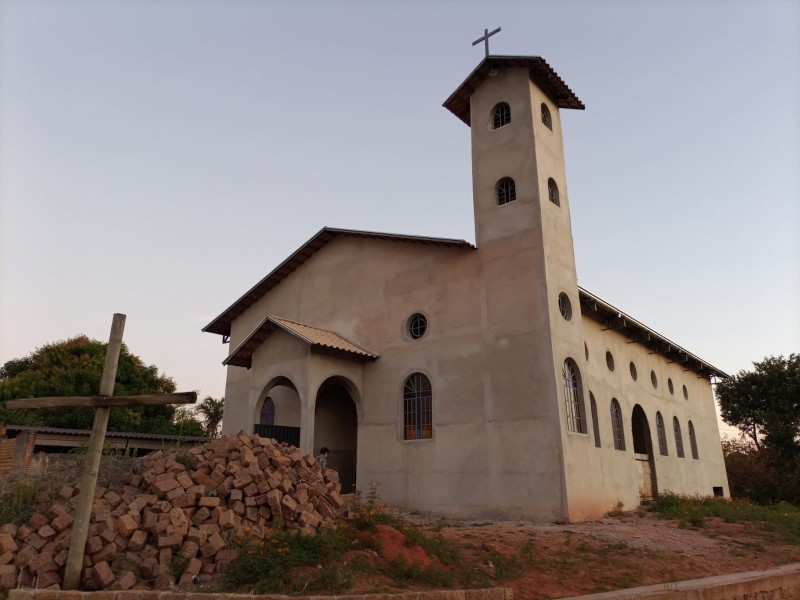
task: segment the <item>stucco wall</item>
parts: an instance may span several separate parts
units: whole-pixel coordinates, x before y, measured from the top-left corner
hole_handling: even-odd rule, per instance
[[[638,403],[645,412],[651,432],[656,477],[659,490],[679,493],[711,495],[715,486],[721,486],[727,497],[728,485],[721,448],[712,389],[709,381],[677,364],[670,364],[664,356],[650,353],[646,347],[633,343],[619,332],[605,329],[601,323],[584,316],[584,329],[589,355],[584,383],[586,397],[591,392],[596,399],[602,448],[589,448],[589,454],[594,455],[587,470],[573,470],[574,477],[581,477],[595,487],[598,501],[609,509],[620,499],[630,508],[637,506],[639,478],[634,464],[631,416],[634,406]],[[610,401],[615,397],[621,406],[626,444],[625,452],[614,449],[610,415]],[[661,412],[665,425],[668,456],[660,455],[656,426],[656,412]],[[678,458],[672,424],[673,417],[677,417],[681,425],[684,453],[685,458]],[[695,428],[699,459],[692,458],[688,424],[691,419]],[[608,369],[605,355],[608,350],[613,354],[615,367],[613,372]],[[631,377],[630,362],[636,365],[637,381]],[[654,388],[651,382],[651,370],[657,375],[658,387]],[[673,381],[673,393],[668,392],[668,379]],[[688,400],[684,398],[682,387],[686,385]]]

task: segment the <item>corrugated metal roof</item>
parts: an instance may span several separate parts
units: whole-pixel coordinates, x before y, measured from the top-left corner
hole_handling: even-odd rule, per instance
[[[473,245],[463,240],[374,232],[324,227],[265,277],[243,295],[211,322],[201,331],[230,336],[231,322],[245,311],[335,237],[351,237],[399,242],[472,249]]]
[[[577,109],[582,110],[586,107],[542,56],[508,56],[490,55],[483,60],[442,105],[450,111],[466,124],[470,126],[470,97],[481,83],[488,77],[493,69],[513,66],[522,67],[528,67],[531,80],[560,108]]]
[[[354,355],[360,359],[376,360],[379,356],[357,345],[334,332],[294,321],[273,316],[267,316],[227,358],[223,361],[223,365],[232,365],[250,368],[253,353],[278,327],[316,348],[326,349],[333,352]]]
[[[583,314],[605,325],[607,329],[616,330],[630,338],[632,342],[639,343],[649,348],[652,352],[664,355],[672,362],[680,364],[686,369],[692,371],[705,378],[717,377],[724,378],[730,378],[728,374],[696,356],[599,297],[584,289],[579,287],[580,302]]]
[[[119,432],[107,431],[105,437],[119,438],[142,439],[172,441],[190,441],[205,442],[210,440],[206,437],[173,435],[132,432]],[[41,426],[5,425],[7,431],[27,431],[37,433],[46,433],[66,435],[87,436],[91,436],[91,430],[60,428]]]

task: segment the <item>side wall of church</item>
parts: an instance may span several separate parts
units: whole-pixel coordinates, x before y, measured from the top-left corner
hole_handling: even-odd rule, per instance
[[[536,382],[530,365],[552,360],[548,351],[538,350],[540,337],[531,327],[530,298],[540,290],[523,265],[542,258],[527,236],[482,251],[343,237],[334,239],[233,323],[230,348],[235,348],[266,315],[279,316],[332,330],[381,356],[376,362],[352,363],[363,370],[363,382],[353,381],[359,387],[361,408],[358,431],[357,477],[360,488],[376,481],[383,498],[394,505],[437,511],[454,516],[499,516],[542,519],[563,518],[558,424],[556,411],[535,401]],[[309,362],[295,346],[283,357],[269,338],[253,356],[253,369],[229,367],[225,404],[237,407],[225,417],[225,431],[251,430],[260,391],[283,368],[291,370],[290,363]],[[419,371],[430,379],[433,396],[433,439],[403,440],[403,387],[408,376]],[[409,317],[418,311],[428,316],[429,332],[418,341],[410,338],[406,327]],[[295,382],[303,402],[312,407],[319,382],[311,374],[307,390]],[[304,418],[301,436],[312,451],[313,420]]]
[[[587,405],[590,444],[586,452],[586,467],[568,470],[568,477],[578,479],[594,488],[598,506],[606,512],[621,500],[629,510],[638,505],[640,478],[633,452],[632,413],[637,403],[644,411],[649,425],[658,492],[669,491],[677,493],[711,495],[714,487],[721,487],[727,497],[729,491],[722,453],[712,388],[708,380],[682,368],[680,364],[670,364],[667,358],[659,354],[652,354],[645,346],[630,342],[629,338],[617,331],[605,330],[601,323],[583,315],[583,325],[589,357],[586,362],[587,370],[583,375],[583,387]],[[610,408],[612,399],[617,399],[621,408],[625,446],[625,451],[615,449]],[[595,447],[591,415],[589,410],[590,394],[596,401],[601,448]],[[667,450],[666,457],[660,453],[657,426],[657,412],[663,417]],[[678,458],[673,423],[675,416],[680,424],[684,458]],[[693,459],[689,433],[689,421],[694,427],[699,459]],[[606,352],[613,355],[614,371],[607,367]],[[637,379],[632,378],[630,363],[635,365]],[[651,372],[655,374],[657,386],[652,385]],[[688,399],[684,397],[683,386],[685,386]],[[668,390],[671,379],[673,391]]]

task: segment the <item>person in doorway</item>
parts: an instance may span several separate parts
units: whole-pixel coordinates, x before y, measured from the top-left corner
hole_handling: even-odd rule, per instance
[[[325,469],[327,468],[327,458],[329,453],[329,449],[324,446],[320,450],[319,454],[316,458],[317,463],[319,463],[322,468]]]

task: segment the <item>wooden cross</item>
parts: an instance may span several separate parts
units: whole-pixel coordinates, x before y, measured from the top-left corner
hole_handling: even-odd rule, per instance
[[[499,27],[490,33],[486,28],[484,31],[484,36],[472,42],[472,47],[483,41],[485,45],[485,55],[488,59],[489,53],[489,38],[494,35],[501,31],[501,27]]]
[[[9,400],[5,408],[17,409],[68,407],[95,407],[96,411],[84,464],[84,472],[71,537],[63,584],[63,589],[68,590],[78,589],[82,568],[93,501],[111,406],[146,406],[176,404],[194,404],[198,398],[196,392],[153,395],[112,397],[126,316],[122,314],[114,314],[98,396],[84,397],[53,397]]]

